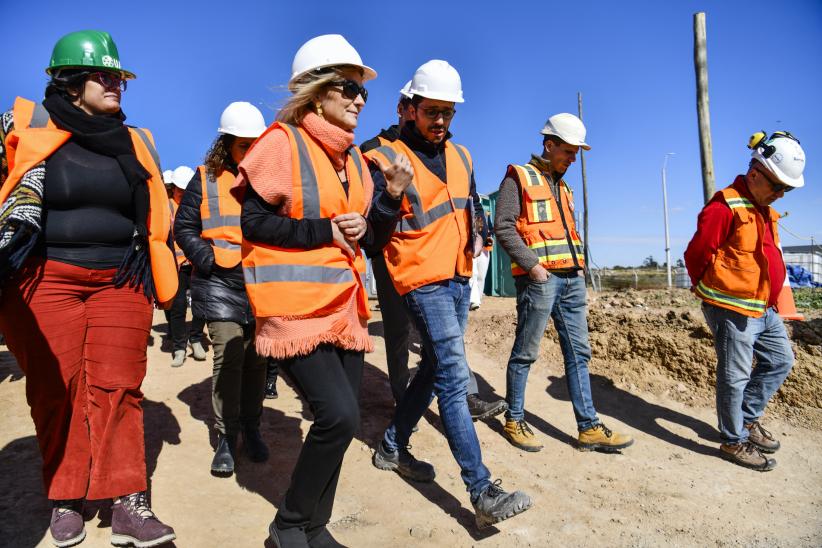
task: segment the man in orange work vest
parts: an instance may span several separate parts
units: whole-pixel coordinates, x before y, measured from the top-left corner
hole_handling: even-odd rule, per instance
[[[591,150],[585,142],[586,130],[581,120],[572,114],[562,113],[549,118],[543,129],[543,151],[540,156],[532,155],[530,162],[523,165],[509,165],[498,194],[495,220],[497,241],[509,254],[517,292],[517,323],[515,340],[508,363],[506,399],[508,404],[504,434],[511,444],[530,453],[543,448],[524,419],[525,388],[530,367],[539,356],[540,345],[549,318],[553,318],[564,360],[566,382],[578,429],[578,445],[580,449],[613,452],[631,446],[632,437],[614,432],[602,424],[593,405],[588,367],[591,351],[588,339],[584,254],[581,240],[574,223],[574,204],[571,189],[562,178],[575,159],[579,148]]]
[[[697,230],[685,253],[685,261],[696,296],[703,300],[703,313],[714,336],[717,359],[716,395],[718,422],[721,437],[720,456],[736,464],[760,471],[768,471],[775,467],[776,461],[767,455],[779,450],[780,444],[759,422],[770,398],[782,384],[792,368],[794,357],[783,323],[775,309],[786,275],[786,269],[779,246],[777,223],[779,215],[770,205],[789,191],[804,186],[805,153],[797,140],[787,132],[776,132],[768,138],[764,132],[753,135],[749,144],[753,151],[747,174],[737,176],[733,184],[715,194],[699,215]],[[751,369],[755,357],[756,367]]]
[[[508,494],[490,479],[490,473],[483,463],[480,447],[467,401],[469,374],[463,338],[468,315],[474,234],[474,211],[481,211],[473,175],[472,160],[466,148],[451,141],[448,129],[455,112],[455,103],[463,103],[461,80],[456,70],[444,60],[432,60],[417,68],[408,91],[411,96],[412,119],[403,125],[398,139],[367,153],[375,187],[374,202],[386,191],[396,203],[400,219],[383,252],[386,266],[395,289],[403,298],[423,341],[423,357],[418,371],[399,402],[393,419],[374,455],[373,461],[376,468],[395,471],[413,481],[433,481],[435,473],[431,465],[414,458],[407,449],[412,430],[436,394],[446,437],[474,506],[477,524],[480,528],[509,518],[530,508],[531,499],[519,490]],[[389,166],[400,153],[410,159],[414,173],[413,182],[400,195],[394,196],[387,187],[380,166]]]

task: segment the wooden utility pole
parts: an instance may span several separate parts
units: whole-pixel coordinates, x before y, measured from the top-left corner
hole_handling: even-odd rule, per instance
[[[588,198],[584,151],[580,147],[580,157],[582,177],[583,195],[583,241],[584,249],[585,271],[586,284],[591,284],[592,282],[590,270],[591,266],[589,252],[589,235],[588,212]],[[578,114],[581,121],[583,117],[582,108],[582,99],[581,92],[578,92]]]
[[[694,16],[694,61],[696,76],[697,103],[700,150],[703,184],[703,194],[705,203],[709,202],[715,191],[715,182],[712,155],[712,146],[710,124],[707,60],[706,31],[705,12],[696,12]]]

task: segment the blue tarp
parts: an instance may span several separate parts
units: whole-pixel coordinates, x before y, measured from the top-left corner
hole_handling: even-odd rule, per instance
[[[822,287],[822,283],[817,282],[813,280],[812,274],[803,267],[799,265],[794,265],[788,264],[787,269],[789,278],[789,282],[792,289],[804,287]]]

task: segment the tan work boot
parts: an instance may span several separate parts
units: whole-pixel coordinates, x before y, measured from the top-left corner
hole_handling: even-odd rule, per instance
[[[518,421],[507,419],[504,428],[504,435],[509,442],[516,447],[525,451],[532,452],[539,452],[543,447],[539,442],[527,423],[523,420]]]
[[[578,440],[578,449],[585,451],[599,450],[605,452],[616,452],[632,445],[635,442],[631,436],[614,432],[609,429],[603,424],[599,424],[579,433]]]
[[[774,438],[770,432],[764,429],[758,421],[754,421],[753,423],[743,425],[749,432],[749,436],[748,440],[758,448],[763,453],[775,453],[780,447],[780,442]]]
[[[720,456],[724,459],[744,467],[760,471],[769,471],[776,467],[776,463],[775,459],[764,456],[758,447],[750,441],[734,444],[724,444],[720,445]]]

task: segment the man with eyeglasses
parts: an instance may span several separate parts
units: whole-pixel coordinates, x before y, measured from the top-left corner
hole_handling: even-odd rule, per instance
[[[693,284],[692,291],[703,301],[702,308],[707,323],[714,335],[717,358],[716,402],[719,428],[721,437],[720,456],[738,465],[760,471],[772,470],[777,462],[769,456],[780,448],[780,443],[759,423],[769,399],[783,383],[792,368],[794,356],[783,323],[775,308],[786,277],[786,269],[779,244],[777,225],[779,215],[770,205],[789,191],[804,186],[805,154],[797,139],[787,132],[776,132],[768,138],[763,132],[754,135],[748,145],[753,151],[747,174],[737,176],[733,184],[716,193],[700,213],[696,232],[685,252],[685,262]],[[755,357],[756,367],[751,369]]]
[[[395,196],[399,219],[390,240],[383,251],[388,272],[416,325],[423,343],[423,357],[419,369],[400,400],[392,420],[374,454],[373,463],[379,469],[394,471],[413,481],[432,482],[436,473],[430,464],[415,459],[408,450],[412,430],[436,395],[445,434],[475,509],[477,526],[481,528],[509,518],[530,508],[531,500],[524,492],[504,492],[497,481],[492,483],[489,470],[483,464],[480,446],[467,401],[469,371],[463,338],[467,322],[470,299],[469,283],[475,246],[474,211],[482,211],[474,180],[471,158],[466,148],[452,142],[448,130],[455,113],[454,104],[463,102],[461,80],[456,70],[445,61],[432,60],[417,68],[408,91],[411,96],[411,119],[401,128],[399,139],[367,152],[375,188],[375,201],[387,190],[381,167],[390,165],[398,154],[404,154],[410,159],[414,172],[413,182],[400,194]]]
[[[381,249],[365,251],[371,262],[376,283],[378,299],[383,323],[383,330],[390,387],[396,404],[398,404],[407,387],[410,378],[408,364],[410,335],[413,329],[413,324],[401,297],[394,287]],[[360,149],[364,154],[381,146],[386,146],[400,138],[401,130],[406,122],[415,120],[416,110],[412,104],[412,95],[408,92],[412,82],[408,81],[401,90],[397,106],[398,123],[382,130],[379,134],[361,145]],[[472,420],[482,420],[498,415],[506,409],[505,400],[487,401],[480,397],[477,379],[469,366],[468,403]]]

